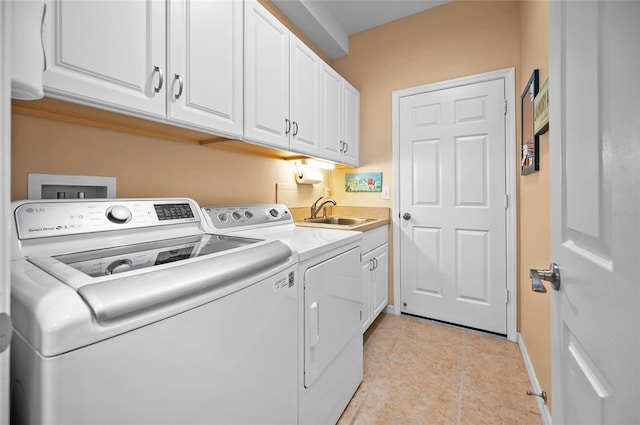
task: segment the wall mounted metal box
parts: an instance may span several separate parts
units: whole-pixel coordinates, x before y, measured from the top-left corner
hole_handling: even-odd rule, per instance
[[[28,178],[28,199],[69,199],[116,198],[116,177],[89,176],[46,174],[29,173]]]

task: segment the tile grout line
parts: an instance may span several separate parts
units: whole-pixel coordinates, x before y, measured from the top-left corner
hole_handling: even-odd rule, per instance
[[[458,405],[457,424],[460,425],[462,412],[463,394],[464,372],[466,352],[466,342],[467,338],[466,334],[463,334],[462,343],[462,354],[460,374],[459,392],[458,399]]]
[[[366,405],[366,400],[370,397],[371,393],[374,389],[379,379],[379,375],[377,373],[372,380],[370,390],[361,401],[360,406],[355,413],[353,419],[350,423],[351,425],[356,422],[360,413]],[[389,351],[382,357],[383,361],[381,367],[384,368],[390,360],[389,356],[392,350],[393,350],[405,329],[404,324],[400,329],[395,339],[391,345]],[[373,407],[373,410],[377,413],[381,412],[396,419],[401,419],[383,410],[378,409],[377,407]]]

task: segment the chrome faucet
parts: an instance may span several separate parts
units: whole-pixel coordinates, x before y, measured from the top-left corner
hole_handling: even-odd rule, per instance
[[[311,212],[311,214],[310,218],[313,219],[317,217],[318,212],[322,209],[324,209],[323,212],[323,217],[327,218],[326,217],[326,205],[330,203],[334,205],[334,206],[338,203],[332,199],[328,198],[325,200],[318,206],[318,202],[324,198],[322,196],[316,200],[311,206],[310,208]]]

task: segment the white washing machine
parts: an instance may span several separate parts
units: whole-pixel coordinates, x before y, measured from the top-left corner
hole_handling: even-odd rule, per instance
[[[361,275],[361,232],[295,226],[287,206],[276,204],[204,207],[203,211],[211,231],[242,237],[256,238],[284,242],[296,252],[298,257],[298,274],[302,284],[298,285],[300,305],[299,350],[299,413],[298,420],[300,424],[335,424],[362,381],[363,373],[363,344],[361,326],[363,303]]]
[[[209,234],[203,228],[201,208],[190,199],[26,201],[14,203],[11,274],[14,333],[11,356],[12,424],[292,424],[297,422],[298,386],[298,289],[295,254],[282,242]]]

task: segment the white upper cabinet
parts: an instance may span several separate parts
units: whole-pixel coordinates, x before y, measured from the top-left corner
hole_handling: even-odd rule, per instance
[[[44,24],[44,42],[47,66],[43,79],[45,96],[176,125],[209,133],[351,165],[358,166],[360,94],[256,0],[46,0],[47,9]]]
[[[321,106],[320,125],[322,142],[320,156],[327,159],[355,166],[359,166],[359,133],[360,93],[334,70],[325,64],[321,72]]]
[[[245,5],[245,99],[244,138],[247,140],[284,149],[289,149],[289,136],[292,126],[289,116],[289,68],[290,32],[286,27],[255,0],[246,0]]]
[[[165,66],[165,3],[157,1],[71,1],[49,0],[47,4],[44,39],[47,64],[44,80],[45,91],[47,95],[93,106],[97,104],[114,111],[133,111],[139,114],[161,118],[165,116],[165,95],[164,88],[167,78]]]
[[[343,108],[342,135],[342,162],[349,165],[359,166],[359,139],[360,117],[360,96],[359,91],[343,79]]]
[[[291,150],[314,156],[320,155],[320,74],[323,63],[320,57],[294,35],[290,34],[290,97],[289,114],[291,122],[290,142],[289,146]]]
[[[233,0],[197,1],[193,0],[151,1],[80,1],[50,0],[47,8],[45,45],[48,65],[43,77],[46,94],[61,99],[134,115],[169,121],[188,127],[241,139],[243,132],[242,78],[243,66],[243,17],[242,2]]]
[[[246,0],[245,5],[245,125],[244,138],[249,141],[316,156],[319,152],[320,71],[322,60],[258,2],[254,0]]]
[[[321,71],[321,96],[322,100],[321,107],[321,138],[323,142],[320,155],[324,158],[334,161],[340,162],[342,159],[342,151],[343,147],[342,136],[342,119],[343,113],[342,90],[343,78],[332,68],[325,64]]]
[[[168,107],[167,116],[169,120],[204,129],[215,129],[218,133],[240,139],[243,134],[243,105],[242,101],[243,75],[243,6],[241,1],[223,0],[212,1],[190,0],[173,0],[168,3],[168,43],[167,103]]]

